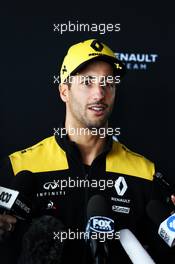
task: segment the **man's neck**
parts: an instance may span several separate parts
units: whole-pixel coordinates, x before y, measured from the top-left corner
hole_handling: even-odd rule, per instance
[[[77,145],[80,151],[82,158],[83,163],[88,165],[92,165],[91,164],[96,157],[103,152],[106,141],[106,137],[104,136],[96,135],[96,133],[91,134],[91,130],[88,131],[87,128],[82,129],[82,127],[74,127],[70,125],[70,122],[68,125],[68,122],[65,122],[65,127],[68,133],[69,138],[70,140],[75,142]],[[72,128],[72,130],[69,129]]]

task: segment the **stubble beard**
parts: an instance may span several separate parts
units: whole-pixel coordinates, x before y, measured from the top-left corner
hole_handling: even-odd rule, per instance
[[[106,127],[107,127],[109,117],[111,116],[112,111],[113,107],[111,107],[108,111],[103,118],[99,117],[99,120],[97,116],[97,118],[98,120],[90,120],[90,119],[87,115],[85,111],[84,114],[82,114],[83,112],[80,111],[78,116],[77,111],[76,114],[74,116],[81,125],[82,127],[87,128],[90,130],[103,128]]]

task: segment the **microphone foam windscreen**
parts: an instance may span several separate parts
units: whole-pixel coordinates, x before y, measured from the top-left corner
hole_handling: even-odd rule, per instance
[[[96,195],[92,196],[89,200],[87,207],[87,217],[88,219],[94,216],[103,216],[110,217],[110,209],[108,204],[106,200],[103,196],[99,195]]]
[[[48,215],[45,215],[39,218],[34,219],[28,230],[24,235],[22,243],[22,247],[21,254],[19,259],[18,264],[45,264],[43,263],[52,264],[61,264],[62,262],[61,260],[64,246],[64,242],[58,239],[54,240],[54,232],[58,233],[65,232],[65,227],[60,220]]]
[[[11,188],[18,191],[24,195],[27,196],[32,196],[30,195],[36,192],[36,186],[37,188],[36,181],[36,175],[30,171],[25,170],[20,172],[14,177],[14,179],[11,183],[10,189]]]

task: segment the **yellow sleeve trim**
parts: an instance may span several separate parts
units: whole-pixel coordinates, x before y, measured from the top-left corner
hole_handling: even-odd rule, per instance
[[[111,172],[124,174],[141,178],[149,180],[153,180],[153,176],[155,171],[154,163],[153,163],[144,157],[127,149],[123,144],[114,141],[113,144],[112,151],[107,155],[106,164],[106,171]]]
[[[28,170],[32,172],[44,172],[69,169],[68,168],[68,164],[66,154],[59,146],[56,141],[54,136],[52,136],[45,139],[33,146],[24,150],[15,152],[9,156],[13,169],[15,175],[19,172],[23,170]]]

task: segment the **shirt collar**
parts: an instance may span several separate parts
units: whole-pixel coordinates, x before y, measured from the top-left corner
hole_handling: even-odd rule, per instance
[[[62,122],[59,126],[57,131],[59,131],[60,132],[55,134],[55,138],[60,147],[67,152],[71,154],[77,154],[80,158],[80,152],[77,145],[74,141],[71,141],[68,136],[68,134],[65,134],[66,128],[65,130],[64,122]],[[107,135],[106,138],[106,142],[104,148],[103,153],[107,153],[111,150],[113,141],[112,136]],[[65,131],[64,132],[62,135],[61,131]]]

